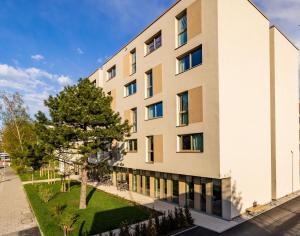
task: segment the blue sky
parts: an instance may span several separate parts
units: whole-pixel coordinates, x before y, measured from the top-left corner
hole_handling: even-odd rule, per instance
[[[55,94],[66,85],[76,82],[78,78],[84,77],[101,65],[103,61],[127,42],[174,2],[176,0],[1,0],[0,21],[0,91],[12,92],[17,91],[22,94],[31,114],[33,114],[39,110],[44,110],[43,101],[51,94]],[[273,22],[294,41],[299,48],[300,45],[300,0],[253,0]]]

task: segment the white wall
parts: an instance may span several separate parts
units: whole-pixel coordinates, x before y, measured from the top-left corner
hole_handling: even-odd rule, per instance
[[[252,206],[254,202],[261,204],[268,203],[271,199],[271,168],[270,101],[270,81],[269,58],[269,22],[251,3],[246,0],[218,0],[219,17],[218,19],[219,41],[219,78],[220,146],[220,167],[221,177],[231,176],[232,190],[232,200],[233,202],[231,212],[232,217],[238,215],[247,208]]]
[[[275,86],[272,95],[275,106],[273,111],[275,115],[273,119],[275,131],[275,138],[272,144],[273,150],[273,160],[275,163],[276,168],[274,177],[275,185],[273,193],[273,198],[279,198],[299,189],[299,119],[298,121],[299,113],[298,76],[298,51],[274,26],[270,31],[271,42],[274,44],[270,48],[274,50],[272,60],[273,60],[274,68],[271,79]]]

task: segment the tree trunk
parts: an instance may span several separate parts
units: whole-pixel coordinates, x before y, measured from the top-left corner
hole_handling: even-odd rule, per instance
[[[86,200],[87,184],[87,162],[88,161],[84,162],[81,173],[81,178],[82,176],[81,183],[81,187],[80,200],[80,204],[79,209],[86,209]]]

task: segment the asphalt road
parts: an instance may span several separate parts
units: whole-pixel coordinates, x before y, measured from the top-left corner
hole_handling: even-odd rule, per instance
[[[300,196],[292,200],[258,216],[231,229],[220,234],[214,232],[200,227],[198,227],[190,231],[189,231],[179,235],[184,236],[220,236],[271,236],[300,236]]]

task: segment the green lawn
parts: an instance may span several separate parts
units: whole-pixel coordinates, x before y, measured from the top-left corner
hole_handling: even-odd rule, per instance
[[[62,214],[75,213],[80,216],[74,226],[74,229],[70,235],[84,235],[86,234],[91,235],[118,228],[121,222],[127,220],[129,224],[138,222],[150,218],[151,210],[142,206],[137,205],[132,202],[123,199],[95,189],[96,188],[88,187],[87,200],[88,198],[88,205],[87,209],[81,210],[78,209],[79,204],[80,184],[76,182],[72,182],[71,192],[65,193],[59,193],[60,184],[58,183],[50,185],[56,193],[54,197],[47,203],[42,202],[38,194],[38,185],[48,185],[44,184],[26,185],[24,186],[40,226],[45,236],[64,235],[59,225],[60,221],[58,217],[54,216],[53,209],[55,205],[60,204],[66,206]]]
[[[32,173],[30,172],[24,172],[26,173],[19,174],[19,176],[22,182],[23,181],[31,181],[32,179]],[[40,180],[47,179],[48,177],[47,173],[44,174],[44,176],[40,176],[39,170],[35,171],[34,170],[34,174],[33,179],[36,180]],[[59,178],[59,176],[60,175],[56,174],[56,178]]]

